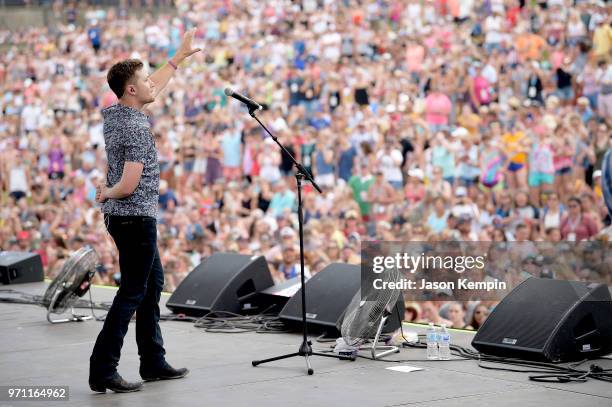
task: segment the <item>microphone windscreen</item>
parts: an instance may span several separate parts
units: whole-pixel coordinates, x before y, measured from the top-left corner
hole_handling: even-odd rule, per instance
[[[228,96],[232,96],[234,93],[233,89],[229,87],[226,87],[224,91],[225,95]]]

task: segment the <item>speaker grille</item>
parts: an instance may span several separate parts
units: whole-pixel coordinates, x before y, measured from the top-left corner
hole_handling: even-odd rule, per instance
[[[474,339],[474,342],[494,344],[500,344],[532,349],[538,351],[543,349],[551,333],[566,314],[588,291],[585,283],[531,278],[518,286],[499,304],[487,320]]]

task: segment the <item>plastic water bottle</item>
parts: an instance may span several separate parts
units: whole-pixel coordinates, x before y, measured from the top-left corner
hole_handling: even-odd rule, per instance
[[[433,323],[429,323],[429,327],[426,334],[427,352],[427,360],[435,360],[439,359],[438,340],[438,335],[435,327]]]
[[[439,360],[451,360],[450,343],[451,341],[450,334],[445,324],[443,324],[441,330],[439,337]]]

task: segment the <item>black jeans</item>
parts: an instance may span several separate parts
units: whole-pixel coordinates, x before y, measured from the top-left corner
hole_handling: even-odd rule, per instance
[[[130,320],[136,311],[136,338],[141,366],[153,368],[163,365],[165,352],[159,322],[160,314],[159,301],[164,282],[164,274],[157,246],[156,218],[139,216],[105,216],[105,221],[109,232],[113,238],[118,249],[121,278],[120,285],[106,318],[102,329],[97,338],[90,360],[90,380],[107,379],[115,373],[119,361],[124,338],[127,332]]]

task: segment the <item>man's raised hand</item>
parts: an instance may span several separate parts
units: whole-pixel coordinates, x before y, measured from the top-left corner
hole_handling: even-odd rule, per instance
[[[192,45],[193,38],[196,32],[196,28],[192,28],[184,34],[182,41],[179,48],[176,53],[175,58],[176,56],[178,64],[183,61],[183,60],[200,51],[201,51],[201,48],[193,48]]]

